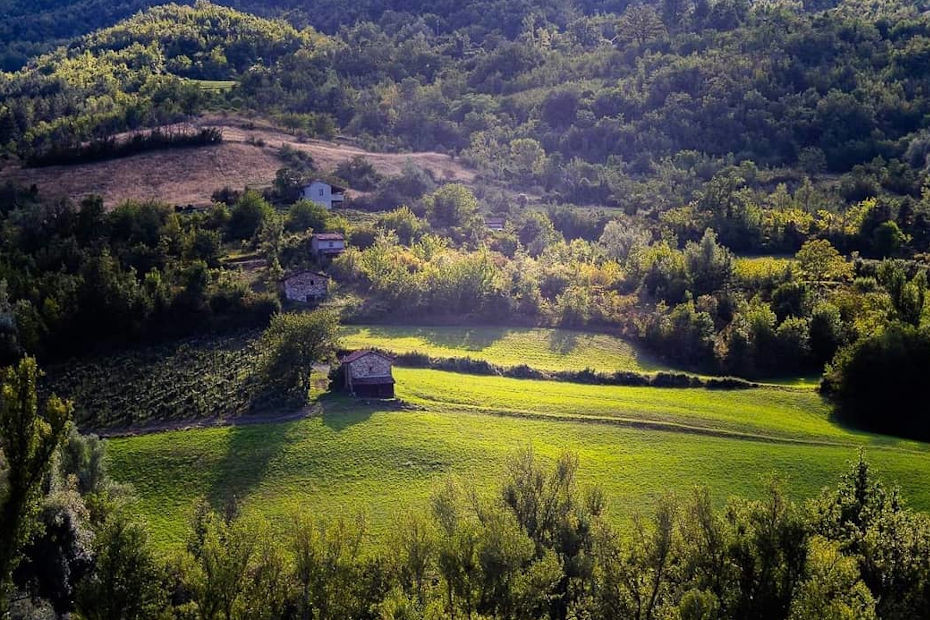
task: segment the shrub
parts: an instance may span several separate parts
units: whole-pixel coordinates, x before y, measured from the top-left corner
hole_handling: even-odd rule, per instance
[[[262,346],[263,357],[259,373],[262,389],[267,397],[277,397],[302,403],[306,401],[310,385],[310,375],[314,364],[331,360],[337,348],[338,336],[338,314],[329,310],[319,310],[309,313],[278,314],[273,317],[269,326],[262,335]]]
[[[338,164],[334,172],[336,176],[347,181],[352,188],[361,191],[369,191],[374,190],[382,178],[371,162],[361,155],[357,155],[349,160],[344,161]]]
[[[231,210],[231,216],[227,226],[227,234],[230,239],[245,240],[252,239],[260,228],[265,219],[272,215],[274,211],[270,204],[262,198],[262,196],[253,190],[249,190],[242,195]]]
[[[155,129],[145,133],[137,133],[127,140],[121,141],[112,136],[75,147],[53,147],[28,159],[27,164],[34,167],[65,165],[126,157],[147,151],[163,149],[206,146],[220,144],[223,139],[222,131],[217,128],[206,128],[194,133],[184,132],[176,133],[159,129]]]
[[[852,265],[834,248],[830,242],[824,239],[816,239],[805,243],[796,255],[802,274],[807,278],[814,281],[831,280],[846,280],[852,275]]]
[[[285,223],[285,227],[288,231],[295,232],[301,232],[309,230],[320,232],[325,230],[331,216],[324,206],[307,200],[301,200],[294,203],[289,209]]]
[[[880,333],[863,339],[840,351],[827,369],[821,388],[836,402],[838,416],[865,429],[925,440],[930,438],[930,424],[925,389],[927,370],[930,366],[930,330],[902,324],[892,324]]]

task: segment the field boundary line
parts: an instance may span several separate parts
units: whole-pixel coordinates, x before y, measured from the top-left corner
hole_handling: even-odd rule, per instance
[[[470,415],[490,415],[538,420],[611,425],[635,429],[698,435],[757,442],[828,447],[862,447],[927,455],[926,451],[864,443],[798,438],[784,436],[760,434],[656,420],[640,419],[620,416],[616,417],[552,414],[516,409],[504,409],[474,405],[456,404],[454,408],[447,407],[444,411],[438,407],[420,406],[423,410],[438,413],[464,413]],[[431,405],[443,405],[442,401],[431,401],[427,399],[419,399],[424,403]]]
[[[421,403],[404,402],[404,406],[385,407],[379,411],[386,413],[425,412],[441,415],[482,415],[539,421],[590,424],[627,428],[635,430],[685,434],[770,444],[844,448],[861,448],[926,456],[928,452],[924,450],[876,444],[797,438],[752,433],[654,420],[642,420],[625,417],[613,417],[551,414],[511,409],[498,409],[473,405],[458,405],[454,408],[429,407],[445,403],[420,399]],[[321,405],[314,404],[290,413],[277,415],[252,415],[229,418],[210,418],[194,421],[181,421],[138,427],[123,427],[86,430],[106,439],[125,438],[164,433],[236,426],[246,426],[266,424],[279,424],[317,417],[323,413]]]

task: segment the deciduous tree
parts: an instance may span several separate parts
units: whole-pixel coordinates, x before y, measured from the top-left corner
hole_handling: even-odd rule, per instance
[[[0,589],[0,615],[7,612],[12,585],[12,572],[19,560],[22,548],[36,524],[35,517],[43,479],[49,470],[53,454],[65,437],[72,410],[71,405],[54,396],[41,403],[37,394],[37,381],[39,373],[35,359],[26,357],[16,366],[0,370],[0,447],[6,463],[6,480],[0,488]]]

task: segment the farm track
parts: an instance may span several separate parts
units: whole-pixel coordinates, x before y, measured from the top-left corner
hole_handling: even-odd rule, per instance
[[[858,447],[860,443],[798,438],[783,436],[751,433],[658,420],[652,420],[617,416],[613,417],[589,415],[550,414],[524,410],[462,405],[457,403],[453,412],[475,415],[491,415],[504,417],[563,422],[599,424],[630,428],[638,430],[667,432],[777,444],[842,447]]]
[[[549,414],[528,410],[509,409],[456,404],[454,409],[445,409],[440,401],[427,404],[410,404],[399,400],[389,405],[384,401],[366,401],[360,401],[360,405],[385,404],[387,409],[393,409],[399,412],[415,410],[440,412],[445,415],[488,415],[497,417],[555,422],[594,424],[645,431],[672,433],[769,444],[820,447],[857,448],[861,446],[861,442],[791,437],[739,431],[658,420],[588,415]],[[324,407],[317,403],[290,413],[254,414],[229,418],[209,418],[195,421],[183,420],[146,425],[104,428],[99,430],[87,429],[103,438],[122,438],[190,430],[230,426],[234,427],[286,423],[323,415]],[[926,454],[926,451],[898,447],[870,446],[870,450],[888,450],[916,454]]]

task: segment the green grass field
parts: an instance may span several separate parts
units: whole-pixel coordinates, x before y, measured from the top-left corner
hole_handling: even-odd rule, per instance
[[[875,440],[873,436],[860,434],[841,428],[828,420],[829,406],[814,392],[768,388],[726,391],[697,388],[689,389],[588,385],[565,382],[539,381],[459,374],[429,370],[396,368],[397,394],[404,400],[429,410],[464,411],[538,417],[542,416],[614,423],[649,423],[653,426],[680,426],[693,431],[748,434],[754,436],[811,441],[850,442]]]
[[[458,475],[486,494],[494,489],[507,456],[529,443],[544,457],[553,458],[566,449],[579,453],[583,483],[603,486],[616,522],[625,524],[634,512],[647,510],[663,493],[684,493],[697,484],[706,484],[719,504],[731,495],[758,497],[772,473],[788,479],[792,497],[808,497],[833,482],[864,445],[875,468],[889,482],[900,484],[913,506],[930,511],[930,452],[925,445],[851,432],[829,422],[826,407],[814,393],[770,389],[732,392],[596,386],[469,376],[430,370],[395,369],[398,395],[416,407],[401,411],[341,397],[323,397],[319,415],[293,422],[168,432],[108,441],[112,475],[134,486],[157,543],[168,549],[183,543],[194,500],[204,496],[219,508],[232,497],[241,499],[245,512],[258,511],[283,527],[298,505],[328,517],[366,512],[374,541],[404,509],[419,509],[444,475]]]
[[[602,371],[623,370],[641,372],[649,372],[669,369],[637,349],[630,343],[618,337],[563,329],[493,327],[419,327],[397,326],[345,326],[341,340],[346,348],[379,348],[398,353],[419,352],[435,357],[469,357],[504,366],[526,365],[542,370],[583,370],[587,368]]]
[[[599,371],[626,371],[647,373],[661,371],[681,371],[658,361],[625,339],[615,336],[563,329],[541,328],[373,326],[343,326],[342,343],[346,349],[376,348],[397,353],[419,352],[435,357],[469,357],[503,366],[527,365],[540,370],[550,371],[591,369]],[[764,383],[799,389],[816,389],[820,380],[819,376],[764,379]]]
[[[221,92],[230,90],[239,83],[234,80],[208,80],[190,79],[186,80],[196,85],[201,89],[207,91]]]

